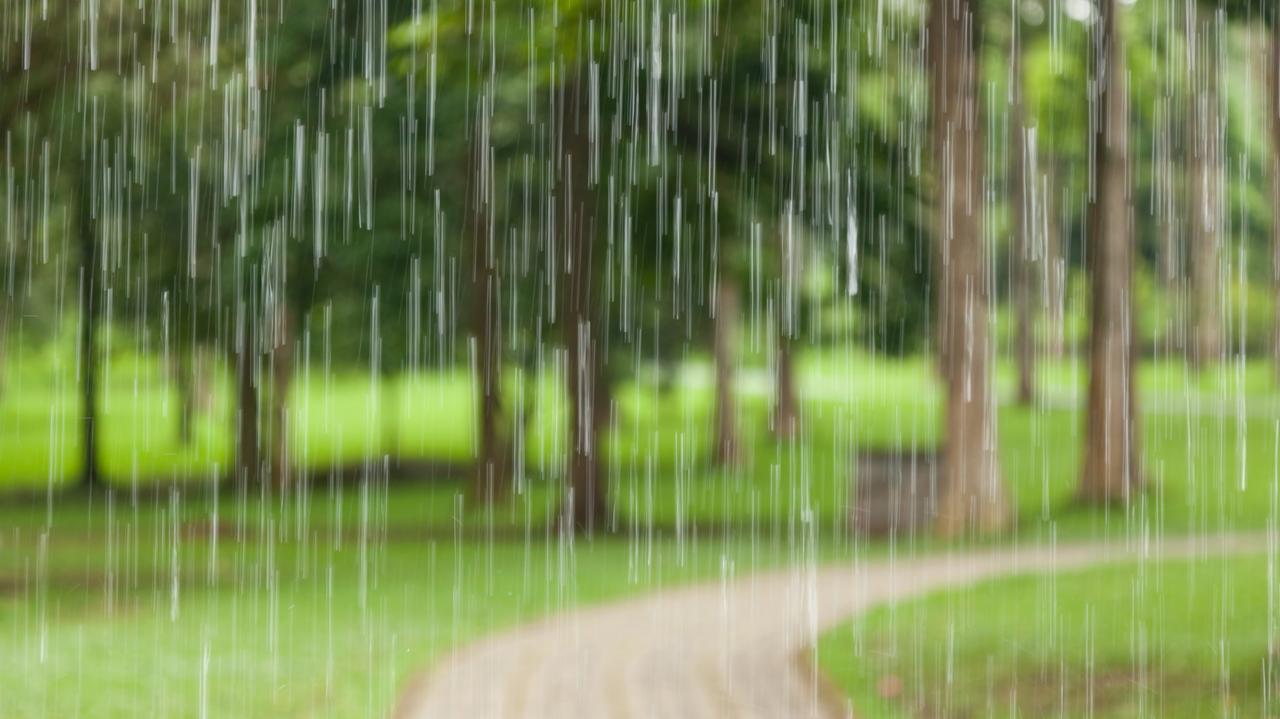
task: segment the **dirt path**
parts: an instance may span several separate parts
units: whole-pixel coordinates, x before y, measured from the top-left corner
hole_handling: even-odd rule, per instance
[[[1017,547],[769,572],[726,582],[691,586],[557,615],[463,647],[412,682],[397,711],[398,719],[437,719],[501,717],[624,719],[752,717],[834,717],[848,714],[810,671],[812,643],[822,630],[873,605],[1002,574],[1072,568],[1111,561],[1215,555],[1266,548],[1264,535],[1230,535],[1153,541],[1143,544],[1086,544]]]

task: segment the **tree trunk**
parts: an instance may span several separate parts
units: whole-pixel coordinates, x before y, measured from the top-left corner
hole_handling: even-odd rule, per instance
[[[1273,203],[1272,226],[1273,300],[1274,324],[1272,358],[1276,380],[1280,383],[1280,17],[1273,17],[1270,44],[1270,74],[1271,130],[1272,190]]]
[[[246,308],[240,346],[235,358],[237,385],[237,417],[236,480],[247,485],[257,483],[260,479],[260,450],[259,397],[256,374],[256,353],[254,349],[254,334],[249,313]]]
[[[1043,276],[1045,314],[1044,355],[1057,360],[1064,355],[1065,349],[1064,323],[1065,305],[1066,266],[1062,244],[1061,219],[1059,212],[1059,191],[1055,160],[1050,158],[1044,173],[1044,210],[1046,214],[1045,225],[1044,271]]]
[[[788,209],[778,236],[782,278],[782,291],[776,311],[777,315],[774,358],[775,398],[772,429],[775,439],[786,441],[794,439],[799,432],[800,412],[794,372],[793,346],[797,323],[800,279],[802,275],[800,264],[800,253],[795,246],[796,238],[790,229],[790,209]]]
[[[283,306],[277,310],[277,333],[271,355],[271,452],[270,461],[272,483],[278,487],[288,486],[290,480],[289,436],[290,432],[288,396],[293,374],[292,359],[293,323],[288,308]]]
[[[601,454],[600,434],[605,428],[609,411],[599,339],[601,330],[594,302],[594,270],[593,241],[595,236],[594,193],[591,187],[589,160],[590,149],[586,90],[582,83],[571,81],[560,89],[563,157],[556,197],[563,203],[562,225],[565,233],[565,257],[562,266],[561,298],[563,339],[567,349],[567,387],[570,397],[571,440],[567,487],[562,522],[588,534],[607,527],[606,478]]]
[[[177,432],[180,445],[186,447],[192,443],[195,408],[195,381],[190,354],[180,348],[174,350],[170,358],[170,372],[171,382],[177,402]]]
[[[1221,282],[1219,260],[1222,221],[1221,152],[1219,141],[1220,113],[1217,87],[1219,79],[1216,44],[1213,39],[1213,21],[1202,22],[1191,4],[1192,18],[1197,35],[1193,39],[1193,93],[1189,119],[1191,144],[1189,162],[1188,203],[1191,213],[1189,244],[1191,253],[1190,270],[1190,313],[1192,324],[1189,360],[1193,367],[1200,369],[1221,359],[1223,348],[1223,333],[1219,294]]]
[[[995,406],[990,374],[991,354],[988,308],[990,285],[982,227],[983,125],[977,93],[978,64],[973,0],[932,0],[929,31],[935,170],[935,228],[943,287],[939,312],[943,377],[946,387],[946,433],[936,531],[945,536],[998,530],[1007,524],[1009,514],[996,453]]]
[[[1013,302],[1016,316],[1015,347],[1018,377],[1016,399],[1020,405],[1030,405],[1034,396],[1035,352],[1034,348],[1035,318],[1032,296],[1033,264],[1035,260],[1031,239],[1031,224],[1029,220],[1030,194],[1027,180],[1028,150],[1023,96],[1022,51],[1019,32],[1015,29],[1011,52],[1010,82],[1011,86],[1009,172],[1012,241],[1011,248]]]
[[[492,504],[504,498],[508,489],[508,479],[513,460],[510,443],[501,428],[502,406],[502,315],[499,297],[501,277],[495,262],[487,208],[492,189],[487,166],[487,143],[477,142],[471,153],[471,185],[469,189],[465,236],[471,245],[472,260],[470,288],[472,333],[475,340],[477,404],[479,410],[476,465],[474,469],[471,493],[472,500],[480,504]]]
[[[97,333],[100,311],[97,295],[102,289],[98,285],[98,246],[92,206],[90,169],[81,168],[78,227],[81,265],[81,309],[79,348],[79,368],[81,392],[81,451],[82,455],[81,482],[82,487],[93,488],[102,485],[99,461],[97,423],[98,413],[98,352]]]
[[[737,410],[733,385],[735,370],[739,313],[739,293],[736,281],[722,270],[717,280],[713,346],[715,370],[715,433],[713,459],[716,466],[725,467],[735,466],[740,458],[740,444],[737,422]]]
[[[1134,244],[1129,232],[1131,198],[1128,183],[1128,106],[1122,43],[1117,28],[1115,0],[1104,0],[1094,30],[1095,88],[1099,118],[1093,139],[1094,191],[1088,202],[1088,233],[1091,286],[1090,371],[1083,469],[1080,492],[1085,502],[1128,502],[1141,485],[1137,433],[1138,416],[1134,383],[1134,325],[1132,299]]]

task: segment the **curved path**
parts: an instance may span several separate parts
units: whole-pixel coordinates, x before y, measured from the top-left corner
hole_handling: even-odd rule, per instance
[[[1157,540],[1145,543],[1036,545],[772,571],[718,583],[689,586],[552,616],[461,648],[413,681],[396,712],[397,719],[556,718],[627,719],[753,717],[839,717],[848,713],[810,670],[812,646],[820,631],[875,604],[1008,573],[1066,569],[1110,561],[1215,555],[1266,548],[1265,535],[1224,535]]]

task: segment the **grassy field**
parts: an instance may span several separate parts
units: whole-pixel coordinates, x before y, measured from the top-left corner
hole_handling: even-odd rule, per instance
[[[852,700],[858,716],[871,718],[926,717],[1164,717],[1171,719],[1202,717],[1270,717],[1280,712],[1277,624],[1280,612],[1275,600],[1276,559],[1259,556],[1129,564],[1056,575],[1032,575],[992,581],[878,609],[823,636],[819,644],[819,663]]]
[[[103,462],[116,491],[109,496],[61,493],[76,472],[75,386],[61,358],[26,356],[8,365],[0,417],[0,486],[27,498],[0,502],[0,716],[201,716],[360,716],[385,714],[409,674],[460,641],[566,606],[769,565],[868,556],[888,548],[852,539],[843,528],[854,453],[860,448],[936,447],[941,396],[927,359],[892,360],[856,354],[811,353],[799,363],[805,434],[800,442],[775,444],[767,434],[770,380],[764,368],[745,368],[738,379],[746,460],[734,470],[714,471],[707,466],[712,391],[710,366],[694,359],[667,385],[641,380],[618,387],[616,424],[607,446],[614,510],[625,529],[620,538],[571,541],[553,528],[567,407],[553,377],[509,378],[509,393],[527,397],[531,416],[522,439],[525,468],[511,501],[487,511],[466,506],[459,470],[440,469],[420,482],[388,481],[381,470],[401,458],[461,467],[472,452],[473,410],[470,380],[463,372],[371,379],[368,374],[299,374],[291,399],[291,446],[300,465],[367,465],[280,490],[211,483],[228,463],[231,409],[226,381],[219,379],[190,446],[182,447],[175,429],[176,398],[158,361],[118,356],[105,368]],[[1151,488],[1130,510],[1091,510],[1074,504],[1083,372],[1065,362],[1044,368],[1044,399],[1036,408],[1003,407],[999,432],[1005,476],[1019,509],[1018,533],[1023,539],[1263,527],[1274,518],[1276,393],[1265,365],[1232,366],[1193,377],[1174,363],[1144,365],[1139,380],[1149,408],[1143,435]],[[894,552],[928,551],[931,540],[920,536]],[[1005,397],[1012,383],[1004,366],[999,375]]]
[[[487,543],[439,537],[385,538],[376,523],[344,534],[283,532],[267,523],[266,532],[241,540],[188,535],[161,511],[148,520],[122,506],[101,510],[94,534],[4,532],[0,541],[0,717],[239,717],[386,716],[410,675],[449,647],[521,620],[574,605],[659,588],[672,583],[801,559],[779,545],[749,541],[660,541],[650,546],[614,541],[590,543],[535,539],[527,543]]]
[[[938,447],[941,395],[927,358],[889,359],[858,354],[812,353],[801,360],[799,374],[805,425],[803,442],[776,445],[767,435],[771,385],[765,368],[745,368],[738,379],[745,452],[743,465],[724,472],[708,469],[713,387],[710,366],[696,360],[685,365],[670,384],[634,380],[616,389],[617,413],[607,449],[616,513],[623,524],[781,526],[808,511],[822,525],[840,528],[845,516],[854,456],[861,449]],[[1042,401],[1033,407],[1002,406],[999,431],[1003,467],[1024,531],[1056,530],[1091,535],[1139,526],[1165,532],[1263,526],[1269,515],[1266,483],[1276,475],[1274,451],[1280,418],[1280,397],[1267,364],[1232,365],[1192,375],[1178,362],[1146,363],[1138,376],[1146,410],[1142,437],[1149,492],[1125,513],[1099,513],[1073,504],[1083,423],[1078,407],[1085,380],[1079,363],[1047,364],[1041,375]],[[434,480],[456,480],[472,453],[474,400],[469,375],[459,372],[370,379],[369,374],[328,375],[303,371],[290,398],[291,449],[299,466],[316,469],[369,463],[374,470],[408,460],[435,463]],[[208,484],[231,464],[232,408],[225,376],[214,382],[210,407],[198,419],[193,442],[184,446],[178,439],[175,394],[158,360],[124,357],[109,363],[103,398],[103,466],[111,482],[120,487]],[[11,366],[0,408],[0,492],[42,493],[70,485],[79,469],[76,389],[61,357],[27,357]],[[553,376],[527,377],[511,372],[508,407],[522,396],[529,417],[519,438],[524,460],[513,503],[483,518],[510,527],[542,526],[554,511],[568,408]],[[391,510],[424,520],[457,521],[457,484]],[[1011,395],[1010,368],[1000,367],[1001,396]],[[356,484],[360,473],[348,471],[342,481]]]

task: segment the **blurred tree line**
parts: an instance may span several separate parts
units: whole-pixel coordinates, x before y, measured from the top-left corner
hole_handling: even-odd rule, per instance
[[[1090,382],[1082,497],[1125,502],[1142,479],[1132,375],[1136,355],[1179,352],[1195,367],[1280,349],[1272,321],[1280,279],[1279,52],[1274,7],[1259,0],[1015,0],[905,0],[877,3],[776,0],[340,0],[336,2],[109,0],[86,4],[0,0],[0,129],[4,142],[0,236],[4,292],[0,338],[52,336],[64,321],[76,324],[84,484],[99,484],[95,430],[103,327],[128,331],[141,352],[163,356],[181,393],[184,434],[201,375],[226,365],[235,377],[236,483],[291,483],[286,397],[299,366],[366,367],[376,376],[466,366],[476,377],[479,434],[472,500],[501,501],[518,462],[504,369],[561,376],[571,407],[563,521],[588,532],[608,525],[600,442],[613,420],[612,388],[644,366],[669,367],[702,352],[715,364],[714,462],[732,466],[742,454],[733,386],[742,348],[765,346],[775,388],[771,432],[786,441],[805,433],[793,368],[796,347],[828,345],[892,354],[932,351],[947,392],[943,533],[1000,528],[1009,519],[992,438],[998,402],[989,376],[1002,347],[1017,359],[1019,402],[1033,401],[1038,358],[1087,351]],[[1072,332],[1069,311],[1088,307],[1087,338]]]

